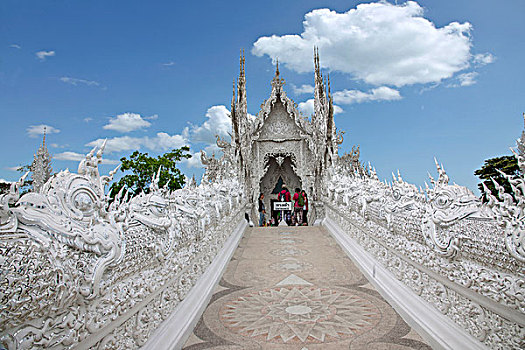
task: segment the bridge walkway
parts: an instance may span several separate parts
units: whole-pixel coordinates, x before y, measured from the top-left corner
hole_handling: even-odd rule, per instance
[[[427,344],[396,312],[379,294],[323,227],[290,227],[253,228],[247,229],[204,313],[184,346],[185,350],[212,349],[293,349],[302,350],[327,349],[363,349],[372,350],[431,349]]]

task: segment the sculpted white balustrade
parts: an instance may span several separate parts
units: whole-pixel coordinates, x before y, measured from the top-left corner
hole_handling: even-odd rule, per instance
[[[486,206],[469,189],[455,184],[451,185],[443,167],[436,162],[438,180],[430,179],[432,185],[424,192],[403,181],[400,175],[389,185],[379,181],[371,168],[370,176],[346,172],[347,165],[341,163],[325,179],[326,188],[325,205],[328,217],[336,223],[380,263],[394,274],[396,278],[437,309],[490,348],[523,348],[525,336],[525,282],[523,256],[523,236],[525,192],[524,178],[510,179],[513,185],[515,200],[509,195],[502,195],[503,201],[498,201],[493,195]],[[523,157],[519,157],[520,166],[524,167]]]
[[[30,192],[20,197],[18,190],[25,177],[11,187],[11,191],[0,198],[1,301],[0,305],[0,328],[1,344],[10,349],[21,349],[57,347],[136,348],[144,344],[150,335],[186,295],[201,274],[211,262],[231,232],[244,218],[245,199],[239,195],[240,185],[234,176],[212,184],[205,182],[172,192],[158,188],[158,177],[153,179],[150,191],[131,198],[121,191],[112,202],[104,192],[104,187],[111,179],[116,170],[108,176],[100,176],[98,170],[103,148],[96,153],[94,148],[80,164],[78,173],[63,171],[53,176],[39,192]]]

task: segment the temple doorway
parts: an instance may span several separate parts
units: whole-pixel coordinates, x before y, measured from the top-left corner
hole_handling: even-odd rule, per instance
[[[274,155],[276,156],[269,157],[266,166],[266,172],[260,182],[260,193],[263,193],[265,198],[264,201],[266,209],[266,219],[269,220],[276,217],[276,213],[273,212],[273,202],[277,200],[277,195],[282,189],[284,183],[293,196],[295,188],[302,188],[302,182],[300,178],[295,172],[296,166],[293,161],[292,156]]]

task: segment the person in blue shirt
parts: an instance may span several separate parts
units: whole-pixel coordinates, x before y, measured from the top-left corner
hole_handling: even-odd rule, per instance
[[[258,203],[259,219],[259,226],[264,226],[265,220],[265,213],[266,215],[265,206],[263,200],[264,199],[264,195],[262,192],[259,197]]]

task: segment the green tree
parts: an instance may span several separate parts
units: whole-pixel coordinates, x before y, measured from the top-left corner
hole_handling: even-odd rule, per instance
[[[131,173],[124,176],[117,182],[113,183],[110,189],[110,195],[113,199],[122,187],[127,188],[132,196],[137,195],[142,191],[148,193],[152,178],[157,174],[159,167],[162,167],[159,180],[159,187],[167,186],[170,190],[180,189],[184,184],[184,176],[180,170],[176,167],[178,161],[180,161],[184,158],[191,158],[191,155],[185,152],[189,152],[189,147],[184,146],[166,153],[155,158],[148,155],[148,153],[142,153],[135,151],[128,159],[124,157],[120,159],[122,163],[121,167],[121,171],[131,171]]]
[[[485,160],[484,164],[481,169],[476,170],[474,174],[479,177],[482,181],[492,193],[495,196],[499,199],[499,197],[495,188],[494,184],[491,179],[494,179],[496,182],[504,187],[506,193],[512,194],[512,190],[509,182],[498,170],[513,177],[522,176],[521,171],[518,165],[517,158],[514,156],[503,156]],[[483,194],[483,187],[481,182],[478,186]],[[488,199],[483,195],[482,198],[485,203]]]

